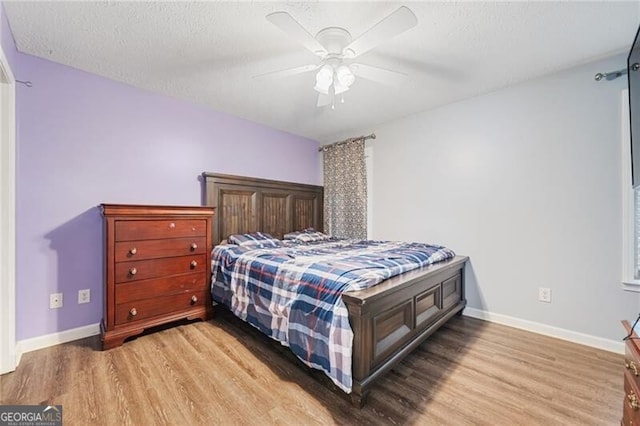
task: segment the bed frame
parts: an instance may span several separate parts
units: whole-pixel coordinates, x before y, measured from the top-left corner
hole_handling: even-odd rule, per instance
[[[429,336],[465,307],[464,268],[468,258],[463,255],[455,258],[396,276],[366,290],[344,293],[342,297],[348,309],[350,322],[354,335],[352,369],[353,380],[351,400],[355,406],[362,407],[373,383],[383,374],[392,368]],[[263,231],[281,239],[285,233],[310,227],[323,231],[323,188],[319,186],[209,173],[203,174],[203,203],[218,208],[214,221],[214,244],[218,244],[230,234]]]

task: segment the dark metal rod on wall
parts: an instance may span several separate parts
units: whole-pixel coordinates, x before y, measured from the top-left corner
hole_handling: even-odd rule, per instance
[[[318,150],[319,152],[327,150],[328,148],[341,145],[355,141],[361,140],[374,139],[376,138],[375,132],[371,134],[366,136],[362,136],[351,138],[345,139],[347,140],[340,141],[330,144],[321,146]]]

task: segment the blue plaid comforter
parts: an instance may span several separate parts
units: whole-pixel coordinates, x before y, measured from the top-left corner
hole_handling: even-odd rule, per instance
[[[343,292],[364,289],[375,285],[384,280],[407,271],[454,257],[454,252],[444,247],[417,243],[351,240],[333,240],[306,244],[283,242],[279,247],[251,248],[233,245],[217,245],[212,252],[212,298],[228,306],[234,314],[253,325],[267,335],[287,346],[308,366],[322,370],[345,392],[350,393],[352,384],[352,349],[353,333],[348,320],[348,311],[340,296]]]

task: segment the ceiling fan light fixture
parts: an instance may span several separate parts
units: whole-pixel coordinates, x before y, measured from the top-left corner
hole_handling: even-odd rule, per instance
[[[318,72],[316,75],[316,84],[314,88],[317,91],[321,93],[327,94],[330,87],[333,83],[333,71],[332,67],[328,65],[324,65]]]
[[[354,40],[347,29],[340,27],[327,27],[320,30],[314,37],[297,21],[288,13],[283,11],[267,14],[266,19],[321,59],[320,65],[308,65],[264,74],[261,76],[284,76],[316,71],[316,82],[314,89],[319,93],[317,107],[331,105],[331,109],[335,109],[335,96],[346,92],[355,81],[356,77],[384,83],[388,81],[406,75],[401,73],[367,65],[354,63],[344,64],[374,48],[386,40],[397,36],[417,25],[417,17],[408,7],[401,6],[369,29]],[[345,101],[340,95],[340,103]],[[327,98],[330,102],[326,103]]]
[[[337,78],[333,85],[334,87],[335,93],[336,95],[341,94],[349,90],[349,87],[345,85],[341,84],[340,80],[338,79]]]
[[[348,88],[354,83],[355,77],[353,73],[348,66],[344,65],[340,65],[336,71],[336,77],[340,85],[344,86]]]
[[[314,90],[315,90],[320,93],[323,94],[327,95],[329,92],[328,87],[323,87],[317,84],[314,86]]]

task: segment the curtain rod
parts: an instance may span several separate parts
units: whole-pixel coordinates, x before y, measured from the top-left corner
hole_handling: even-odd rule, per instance
[[[600,81],[603,79],[610,81],[622,76],[628,73],[628,68],[624,68],[622,69],[606,73],[596,73],[594,77],[595,81]],[[638,71],[640,68],[640,63],[636,62],[629,67],[633,71]]]
[[[622,69],[610,72],[600,73],[600,72],[595,74],[594,78],[596,81],[600,81],[604,79],[609,80],[607,81],[613,80],[624,75],[628,72],[626,68]]]
[[[364,141],[368,139],[376,139],[376,137],[375,132],[371,134],[366,136],[362,136],[351,138],[350,138],[330,144],[321,146],[318,150],[320,152],[325,151],[329,148],[360,140]]]

